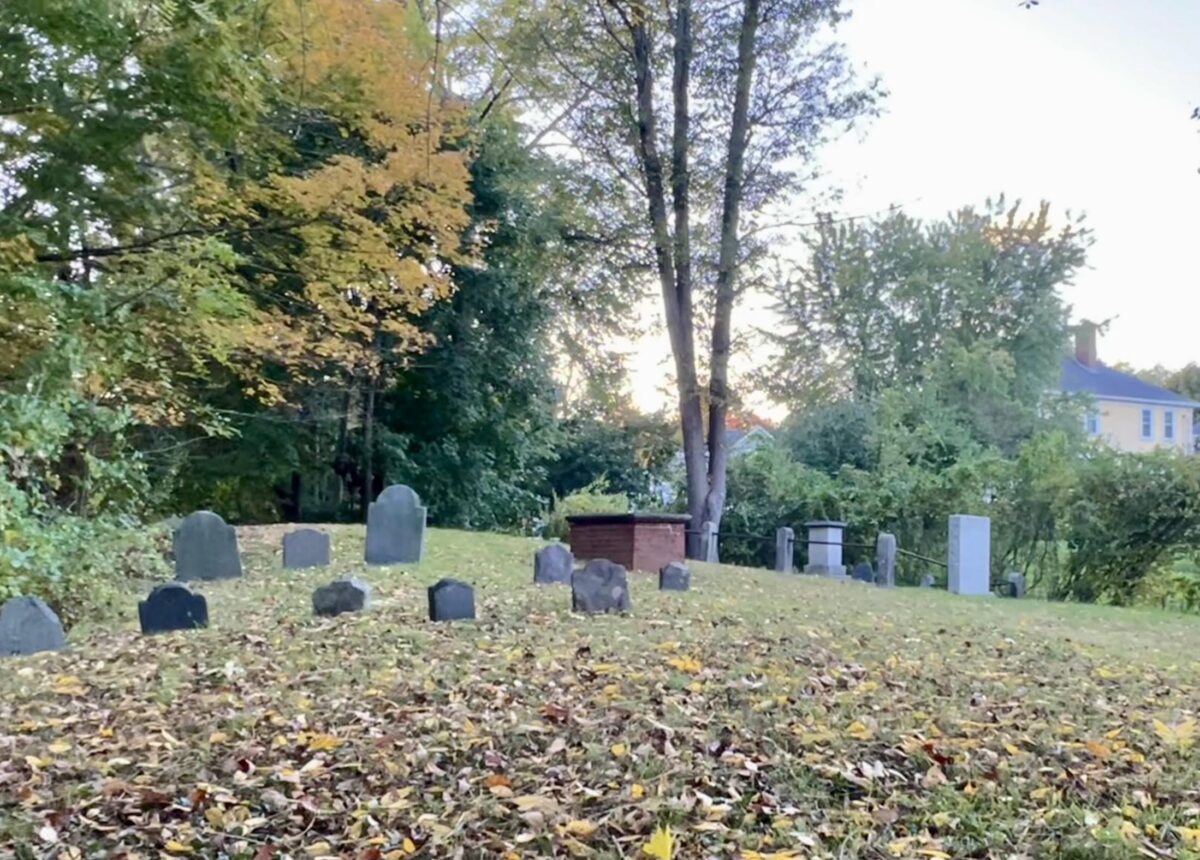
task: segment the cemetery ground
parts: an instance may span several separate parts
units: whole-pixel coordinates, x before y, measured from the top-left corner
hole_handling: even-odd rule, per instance
[[[74,858],[462,858],[1200,857],[1200,767],[1195,725],[1200,699],[1200,622],[1163,613],[956,596],[696,564],[690,592],[659,592],[652,575],[631,573],[631,616],[572,616],[569,587],[532,585],[533,539],[433,530],[421,564],[364,568],[361,528],[335,527],[332,568],[284,572],[278,559],[282,526],[240,529],[245,578],[194,584],[209,600],[210,629],[153,636],[136,633],[136,603],[150,585],[138,582],[118,616],[73,629],[68,651],[0,662],[0,856]],[[315,619],[309,602],[313,588],[343,574],[372,583],[375,604],[363,614]],[[445,575],[475,584],[479,621],[435,625],[426,618],[425,588]]]

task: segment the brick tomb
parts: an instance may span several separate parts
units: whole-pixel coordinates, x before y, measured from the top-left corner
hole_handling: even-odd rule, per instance
[[[685,560],[685,532],[691,517],[683,514],[630,513],[626,514],[586,514],[567,517],[570,526],[569,543],[576,560],[606,559],[622,565],[628,569],[655,572],[667,564]]]

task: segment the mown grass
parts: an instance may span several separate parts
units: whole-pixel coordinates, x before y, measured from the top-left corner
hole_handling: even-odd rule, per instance
[[[203,585],[213,625],[207,630],[145,638],[136,633],[136,595],[117,621],[72,630],[70,651],[0,663],[0,856],[272,858],[293,857],[638,857],[656,826],[672,828],[675,858],[792,857],[1200,857],[1200,787],[1195,740],[1200,672],[1200,621],[1161,612],[956,597],[928,590],[875,588],[729,567],[696,565],[689,594],[658,593],[652,576],[633,574],[634,613],[627,618],[572,616],[568,588],[532,586],[533,539],[434,530],[422,565],[364,568],[361,528],[334,527],[334,570],[286,572],[279,568],[280,527],[243,529],[244,580]],[[338,575],[361,575],[374,586],[375,607],[362,616],[314,619],[309,604],[311,589]],[[475,584],[479,622],[436,626],[426,620],[425,588],[444,575]]]

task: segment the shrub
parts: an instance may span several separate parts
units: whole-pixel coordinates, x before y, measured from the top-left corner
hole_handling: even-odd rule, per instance
[[[579,514],[618,513],[627,513],[630,509],[629,499],[623,494],[605,492],[608,488],[605,478],[601,478],[562,498],[555,498],[553,508],[546,515],[543,533],[546,538],[565,540],[569,534],[569,524],[566,517]]]

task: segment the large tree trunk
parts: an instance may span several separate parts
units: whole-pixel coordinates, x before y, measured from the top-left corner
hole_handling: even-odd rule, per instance
[[[368,375],[364,394],[363,417],[362,494],[361,504],[362,516],[365,521],[369,506],[373,499],[373,489],[374,477],[373,473],[374,457],[374,421],[376,382],[372,375]]]
[[[734,105],[725,170],[712,343],[710,379],[707,493],[702,508],[702,518],[719,524],[725,503],[728,452],[725,443],[725,429],[729,403],[728,369],[731,344],[731,318],[735,295],[735,278],[739,253],[739,218],[744,176],[744,158],[749,136],[749,103],[756,59],[755,40],[760,14],[760,0],[745,0],[738,46],[738,65]]]
[[[689,509],[693,517],[692,532],[699,529],[707,485],[704,467],[704,438],[700,391],[696,370],[691,300],[690,251],[686,234],[680,244],[679,229],[688,230],[688,203],[686,171],[687,123],[681,129],[678,123],[679,103],[673,146],[677,169],[673,178],[674,208],[677,234],[673,243],[667,219],[663,164],[657,145],[651,58],[651,40],[644,15],[636,14],[630,21],[636,76],[638,126],[638,152],[645,180],[656,262],[664,304],[664,312],[675,365],[688,493]],[[688,35],[682,56],[677,43],[676,62],[690,62],[690,16],[681,15],[676,27],[683,27]],[[684,97],[681,111],[687,112],[686,90],[688,74],[677,69],[674,81],[677,99],[681,80]],[[689,534],[687,553],[691,558],[699,554],[699,535]],[[686,281],[681,281],[675,264],[677,259],[686,260]],[[677,171],[680,164],[683,168],[682,179]]]

